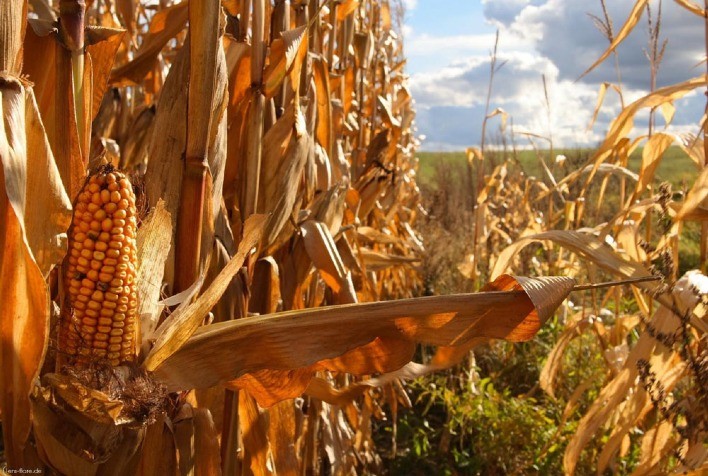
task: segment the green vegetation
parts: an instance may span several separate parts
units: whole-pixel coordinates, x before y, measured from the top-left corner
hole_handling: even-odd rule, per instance
[[[467,160],[465,152],[418,152],[419,165],[418,170],[418,181],[424,191],[433,193],[440,188],[440,184],[452,180],[461,180],[467,171]],[[526,175],[541,178],[545,177],[539,156],[543,158],[557,181],[585,164],[593,152],[589,149],[576,149],[555,149],[552,161],[548,150],[517,150],[517,161]],[[671,146],[665,153],[655,174],[654,183],[656,187],[663,182],[669,182],[675,192],[686,192],[695,179],[697,172],[696,165],[679,146]],[[700,224],[696,222],[686,222],[680,237],[679,248],[681,259],[680,273],[700,267]],[[631,154],[628,169],[638,174],[641,166],[643,148],[639,148]],[[607,205],[606,210],[620,210],[617,194],[609,194],[602,198]],[[502,153],[491,151],[486,153],[492,164],[502,163]],[[565,155],[567,159],[563,166],[555,164],[555,155]],[[594,187],[590,195],[592,199],[597,198],[598,187]],[[599,222],[609,219],[610,215],[598,216]],[[442,170],[447,177],[443,178],[439,176]],[[477,166],[473,165],[473,176]],[[611,180],[618,181],[614,176]],[[619,182],[609,182],[614,185]]]
[[[554,165],[555,157],[549,157],[549,151],[517,150],[517,158],[527,176],[544,177],[539,155],[544,158],[548,167],[553,171],[556,178],[562,177],[565,173],[573,171],[568,167],[572,164],[584,163],[589,157],[592,151],[588,149],[559,149],[554,152],[554,156],[560,154],[564,155],[569,159],[563,168]],[[666,152],[656,173],[656,182],[668,181],[677,189],[683,188],[685,182],[691,183],[695,178],[697,169],[695,164],[679,146],[672,146]],[[465,166],[467,160],[465,152],[418,152],[419,164],[419,182],[430,186],[437,164],[442,162],[454,165]],[[641,168],[642,148],[637,148],[630,157],[628,168],[637,174]],[[491,161],[495,161],[495,152],[486,152]],[[501,152],[496,154],[501,156]]]

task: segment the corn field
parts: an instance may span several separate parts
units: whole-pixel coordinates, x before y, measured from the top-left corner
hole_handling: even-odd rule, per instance
[[[380,474],[386,471],[374,434],[374,421],[392,419],[412,404],[405,382],[464,364],[475,347],[495,340],[530,341],[571,295],[583,305],[562,320],[564,328],[541,373],[540,386],[549,397],[568,399],[566,421],[591,382],[583,383],[570,395],[557,395],[565,349],[578,337],[592,332],[607,363],[602,389],[585,411],[564,450],[563,471],[573,474],[585,449],[601,474],[632,444],[641,446],[641,458],[633,474],[700,472],[708,467],[707,432],[706,276],[697,270],[680,277],[678,245],[685,224],[698,222],[704,248],[708,234],[705,116],[696,135],[675,136],[663,130],[631,137],[634,116],[642,109],[660,110],[670,124],[676,98],[708,87],[707,75],[657,90],[625,106],[588,162],[558,179],[544,163],[547,176],[537,180],[517,173],[511,152],[492,167],[485,146],[469,149],[470,209],[462,218],[471,234],[469,253],[454,268],[478,292],[426,297],[422,265],[433,248],[447,245],[420,235],[421,222],[429,219],[417,183],[415,117],[401,35],[403,4],[394,0],[288,0],[160,1],[4,0],[0,5],[0,172],[0,241],[2,248],[0,299],[0,468],[69,475],[178,474]],[[676,141],[696,163],[696,181],[680,193],[654,183],[654,173],[668,147]],[[604,222],[597,220],[610,178],[621,180],[619,205]],[[640,0],[605,54],[602,62],[638,23],[648,0]],[[597,318],[599,307],[629,299],[606,323]],[[627,170],[628,156],[643,144],[641,171]],[[679,1],[689,14],[705,15],[693,2]],[[642,427],[641,441],[629,440]]]

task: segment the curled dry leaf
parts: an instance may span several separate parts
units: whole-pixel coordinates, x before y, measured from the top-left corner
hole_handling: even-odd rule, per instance
[[[218,301],[228,286],[231,280],[261,238],[266,219],[263,215],[255,215],[246,220],[243,238],[239,244],[237,253],[223,269],[206,290],[199,296],[195,302],[171,314],[164,324],[158,328],[155,334],[155,343],[143,365],[148,371],[153,371],[175,352],[183,346],[202,323],[207,314]]]
[[[200,328],[183,346],[154,369],[154,376],[172,389],[210,387],[256,371],[268,369],[282,371],[293,370],[314,366],[353,371],[359,374],[394,371],[412,357],[413,347],[397,343],[421,343],[443,346],[463,347],[479,339],[501,338],[513,341],[527,340],[533,337],[542,323],[572,289],[574,281],[569,278],[514,279],[506,275],[491,285],[493,289],[522,289],[526,290],[491,291],[474,294],[423,298],[384,302],[344,305],[277,313],[272,315],[216,324]],[[388,343],[403,356],[390,355],[391,368],[383,368],[376,359],[353,361],[341,366],[337,358],[371,343],[378,338]]]

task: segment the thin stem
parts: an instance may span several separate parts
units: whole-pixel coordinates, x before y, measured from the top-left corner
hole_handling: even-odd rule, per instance
[[[472,207],[475,211],[473,217],[473,225],[474,229],[472,255],[472,269],[475,270],[478,259],[478,245],[480,234],[479,226],[480,220],[477,215],[482,212],[478,202],[480,194],[484,185],[484,163],[478,159],[475,193]],[[488,87],[485,108],[485,115],[482,126],[480,145],[481,156],[484,157],[485,149],[486,128],[488,119],[494,79],[495,74],[498,69],[497,64],[497,55],[499,40],[499,30],[497,30],[493,50],[491,54],[490,71]],[[468,171],[470,178],[470,183],[472,183],[472,170],[470,162],[468,160]]]
[[[708,223],[703,220],[701,227],[700,252],[700,261],[702,264],[702,270],[705,274],[708,270]],[[705,121],[703,126],[704,140],[704,162],[701,167],[708,167],[708,121]],[[708,58],[708,0],[704,0],[705,30],[705,41],[706,55]],[[705,113],[708,114],[708,88],[706,91],[706,104]],[[708,61],[706,67],[708,72]]]

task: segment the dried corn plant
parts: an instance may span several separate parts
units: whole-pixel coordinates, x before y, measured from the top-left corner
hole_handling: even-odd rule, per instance
[[[457,268],[466,278],[476,280],[494,279],[510,268],[525,275],[551,275],[634,278],[653,275],[662,278],[661,284],[649,283],[633,286],[629,296],[620,289],[589,291],[565,321],[565,327],[542,370],[540,384],[549,397],[567,400],[557,437],[595,385],[599,393],[574,423],[578,428],[564,438],[564,470],[573,475],[582,456],[592,458],[598,473],[618,470],[618,460],[636,448],[639,457],[632,474],[700,474],[708,468],[706,413],[708,406],[706,331],[707,262],[708,184],[706,117],[702,118],[696,134],[677,135],[654,125],[645,136],[633,134],[635,116],[642,111],[660,111],[667,127],[675,114],[674,102],[689,93],[708,89],[708,76],[701,75],[685,82],[652,90],[648,95],[622,107],[598,149],[572,167],[563,158],[551,164],[543,152],[538,152],[543,177],[526,177],[510,151],[504,162],[489,168],[479,192],[472,221],[480,236],[479,243]],[[596,337],[596,351],[601,353],[606,364],[605,382],[582,382],[574,391],[557,393],[564,380],[563,360],[573,341],[588,333]],[[679,145],[696,165],[695,180],[682,190],[672,190],[670,183],[655,184],[655,174],[669,146]],[[701,270],[680,274],[679,244],[686,225],[700,229]],[[610,56],[638,23],[649,1],[638,1],[620,31],[612,37],[609,48],[588,72]],[[490,159],[484,151],[473,147],[467,151],[469,163],[483,169]],[[640,170],[628,169],[630,153],[643,146]],[[621,85],[603,84],[594,116],[611,87],[621,93]],[[706,12],[692,2],[677,2],[700,18]],[[530,142],[551,141],[548,137],[527,133]],[[490,272],[480,268],[479,263],[496,263]],[[611,204],[611,195],[618,198],[617,206]],[[560,442],[553,440],[544,451]]]
[[[420,298],[422,283],[416,268],[423,245],[415,229],[419,209],[411,97],[407,87],[401,41],[394,27],[401,5],[384,1],[226,0],[222,2],[106,2],[6,0],[0,6],[0,89],[4,128],[0,128],[2,276],[0,322],[0,409],[5,459],[9,468],[37,468],[65,474],[339,474],[380,470],[371,421],[408,400],[400,381],[457,364],[478,344],[493,339],[530,340],[575,286],[573,278],[514,278],[504,274],[477,294]],[[438,347],[431,362],[411,362],[418,343]]]

